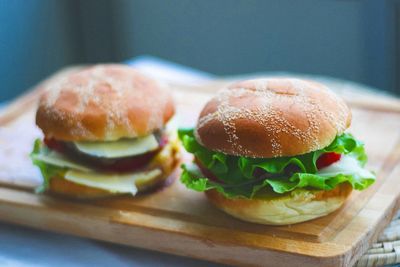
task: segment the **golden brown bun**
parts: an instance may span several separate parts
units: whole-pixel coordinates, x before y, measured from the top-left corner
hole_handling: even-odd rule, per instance
[[[342,133],[351,124],[351,113],[344,101],[323,85],[314,82],[296,79],[284,78],[275,78],[271,79],[260,79],[238,82],[222,90],[211,100],[205,106],[200,114],[195,133],[197,141],[209,149],[222,152],[226,154],[251,157],[266,158],[298,155],[324,148],[332,142],[337,135]]]
[[[49,84],[46,93],[41,97],[36,116],[36,124],[40,127],[47,138],[68,141],[95,141],[116,140],[124,137],[131,138],[146,135],[164,127],[165,123],[174,115],[175,110],[172,96],[165,86],[141,74],[131,67],[114,64],[98,65],[68,75]]]
[[[334,189],[329,191],[307,190],[296,190],[281,196],[276,196],[268,198],[258,199],[245,199],[241,198],[231,199],[226,198],[215,190],[206,191],[207,198],[216,206],[227,213],[242,220],[257,223],[269,225],[284,225],[298,223],[324,216],[340,208],[352,191],[351,185],[347,183],[342,183]]]
[[[155,157],[147,167],[146,169],[151,170],[157,168],[163,172],[156,177],[150,180],[142,180],[138,179],[135,184],[139,192],[144,192],[160,185],[169,177],[180,162],[180,156],[179,147],[174,139],[159,153]],[[69,198],[85,200],[103,198],[118,195],[119,194],[100,189],[90,187],[72,182],[60,177],[54,177],[50,179],[48,193]]]
[[[81,199],[93,199],[106,197],[114,195],[107,191],[78,184],[69,181],[61,177],[52,177],[49,182],[49,188],[48,190],[50,194],[52,194],[70,198]]]

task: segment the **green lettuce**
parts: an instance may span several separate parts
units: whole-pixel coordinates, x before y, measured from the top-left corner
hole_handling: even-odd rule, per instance
[[[49,186],[50,180],[53,177],[58,176],[63,177],[66,170],[66,168],[59,167],[57,166],[51,165],[43,161],[39,160],[34,156],[39,155],[43,155],[41,154],[47,155],[50,151],[42,142],[40,139],[36,139],[34,143],[34,147],[32,152],[31,152],[30,156],[34,165],[38,166],[41,172],[43,178],[43,182],[42,185],[35,189],[37,193],[41,193],[47,190]]]
[[[326,148],[305,154],[291,157],[265,158],[253,158],[227,155],[223,153],[209,150],[198,143],[195,138],[192,129],[180,129],[178,133],[183,145],[186,150],[194,155],[200,163],[212,173],[219,181],[211,180],[204,176],[196,164],[182,164],[181,182],[189,188],[198,191],[203,191],[214,189],[229,198],[239,197],[252,198],[264,192],[272,192],[276,194],[283,194],[301,188],[324,190],[330,190],[342,183],[347,182],[351,184],[354,189],[363,190],[372,184],[375,180],[375,175],[368,171],[348,173],[332,173],[328,175],[318,174],[316,162],[321,155],[328,152],[343,154],[353,157],[362,168],[368,159],[364,149],[363,143],[357,140],[350,133],[345,133],[339,136]],[[263,175],[255,177],[253,173],[262,171]]]

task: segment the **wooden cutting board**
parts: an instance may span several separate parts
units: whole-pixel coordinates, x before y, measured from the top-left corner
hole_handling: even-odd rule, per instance
[[[399,206],[400,184],[400,100],[369,94],[359,95],[358,91],[336,89],[349,103],[353,112],[353,124],[350,131],[365,142],[369,160],[368,167],[378,173],[378,181],[364,192],[353,192],[343,208],[328,216],[305,223],[286,226],[265,226],[239,221],[221,212],[208,203],[203,194],[188,190],[178,181],[179,169],[174,173],[175,183],[153,193],[134,197],[125,196],[91,202],[76,202],[33,193],[33,188],[40,184],[41,179],[38,171],[31,163],[28,156],[35,138],[42,136],[34,124],[34,116],[37,100],[42,90],[40,86],[0,111],[0,220],[46,230],[59,232],[138,247],[234,265],[265,266],[351,266],[366,250],[388,223]],[[197,86],[173,85],[178,107],[178,123],[184,126],[193,125],[202,106],[218,87],[227,82],[220,81]],[[62,75],[71,70],[65,70],[56,75]],[[185,160],[190,160],[190,156],[185,155]]]

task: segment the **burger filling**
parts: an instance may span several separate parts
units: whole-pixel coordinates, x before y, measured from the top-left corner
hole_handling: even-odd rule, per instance
[[[364,149],[363,143],[355,139],[351,134],[345,133],[336,137],[331,144],[323,149],[296,156],[288,157],[264,158],[254,158],[228,155],[220,152],[210,150],[198,143],[193,134],[193,129],[180,129],[179,136],[186,150],[194,155],[195,159],[193,164],[185,164],[181,166],[183,170],[181,180],[188,188],[198,191],[204,191],[214,189],[228,198],[242,197],[251,199],[266,193],[279,194],[284,194],[297,189],[318,190],[331,190],[342,183],[350,183],[355,190],[364,190],[376,180],[375,175],[364,168],[367,158]]]
[[[39,167],[44,178],[42,186],[38,188],[38,192],[44,191],[49,187],[50,179],[57,177],[62,178],[74,183],[104,190],[115,193],[127,193],[136,194],[137,190],[136,183],[150,182],[160,176],[163,172],[162,162],[168,157],[173,157],[177,149],[177,137],[171,132],[161,131],[159,132],[142,137],[130,139],[121,139],[116,141],[98,142],[68,142],[45,138],[43,140],[37,139],[32,152],[31,157],[35,165]]]
[[[159,133],[133,139],[122,139],[117,141],[99,142],[68,142],[58,141],[54,139],[49,139],[45,138],[43,142],[48,148],[86,165],[92,168],[104,171],[125,172],[133,171],[139,169],[147,164],[168,142],[168,136],[164,133]]]

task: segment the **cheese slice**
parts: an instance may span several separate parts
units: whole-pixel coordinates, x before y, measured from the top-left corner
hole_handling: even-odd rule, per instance
[[[83,172],[75,170],[70,170],[66,172],[64,178],[69,181],[79,184],[108,191],[114,193],[130,193],[134,196],[138,190],[135,183],[137,179],[154,179],[162,173],[160,169],[152,169],[154,170],[137,172],[125,174],[109,174],[93,172]]]
[[[112,158],[118,158],[122,157],[133,156],[145,153],[157,149],[159,146],[158,142],[155,136],[152,134],[147,136],[131,139],[121,139],[116,141],[98,142],[76,142],[74,143],[77,149],[82,152],[89,155],[97,157]]]
[[[375,175],[371,173],[371,172],[363,168],[359,163],[356,158],[353,157],[348,155],[342,155],[341,159],[338,161],[324,168],[320,169],[317,173],[318,175],[327,177],[330,176],[334,176],[338,174],[351,175],[356,174],[360,176],[361,177],[370,177],[374,179]]]
[[[69,168],[74,169],[85,172],[89,172],[91,170],[90,169],[80,164],[73,162],[61,154],[57,152],[53,151],[51,151],[45,154],[34,154],[31,156],[33,160],[36,160],[44,162],[50,165],[59,166],[57,167],[65,168]]]

